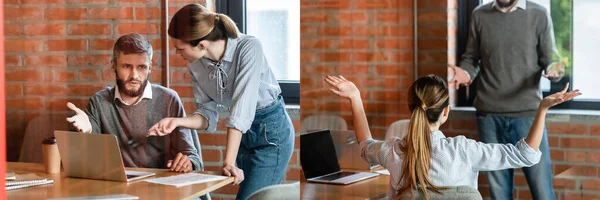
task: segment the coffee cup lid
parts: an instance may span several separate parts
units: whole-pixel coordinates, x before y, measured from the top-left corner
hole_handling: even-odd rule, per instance
[[[55,144],[56,142],[56,141],[55,137],[49,137],[45,138],[42,142],[42,144]]]

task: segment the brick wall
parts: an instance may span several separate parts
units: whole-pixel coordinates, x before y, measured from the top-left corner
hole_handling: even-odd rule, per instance
[[[301,118],[319,114],[338,115],[343,117],[352,130],[351,113],[347,101],[334,96],[327,88],[323,80],[326,74],[336,75],[340,74],[351,80],[361,89],[361,93],[367,112],[367,117],[375,137],[383,136],[388,125],[397,119],[407,118],[409,113],[405,102],[407,90],[414,78],[413,73],[414,42],[413,33],[413,6],[412,1],[385,0],[374,1],[366,0],[341,0],[337,1],[313,0],[301,0],[301,91],[302,95],[301,106]]]
[[[158,84],[163,83],[163,56],[161,52],[166,50],[162,45],[167,38],[160,36],[166,24],[162,19],[162,1],[133,0],[9,0],[4,2],[5,16],[4,27],[6,50],[5,62],[7,122],[7,161],[18,161],[26,127],[33,118],[42,114],[69,114],[66,104],[69,100],[81,108],[85,108],[90,96],[107,86],[115,84],[115,76],[110,67],[109,62],[114,42],[120,35],[132,32],[143,34],[152,42],[154,53],[151,81]],[[188,113],[195,111],[189,77],[185,61],[176,55],[173,47],[169,45],[170,79],[170,87],[178,92]],[[204,159],[207,170],[221,170],[226,140],[225,128],[221,120],[216,134],[200,134]],[[298,150],[296,150],[290,163],[290,171],[287,175],[287,180],[299,180]],[[214,199],[234,198],[237,188],[228,186],[213,193]],[[169,1],[169,16],[191,1]],[[214,0],[199,0],[192,3],[200,3],[214,10]],[[295,114],[292,118],[297,126],[299,117]]]

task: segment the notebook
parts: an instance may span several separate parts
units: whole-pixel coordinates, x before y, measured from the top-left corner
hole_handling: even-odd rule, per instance
[[[6,175],[5,180],[15,180],[16,178],[16,173],[12,172],[7,172]]]
[[[300,159],[303,173],[308,182],[313,182],[348,185],[349,184],[377,176],[380,174],[368,172],[349,172],[341,170],[331,134],[329,130],[320,131],[304,134],[300,136]]]
[[[53,183],[53,180],[40,177],[35,174],[16,174],[14,180],[7,180],[5,184],[5,189],[8,190],[23,188],[35,186],[48,184]]]

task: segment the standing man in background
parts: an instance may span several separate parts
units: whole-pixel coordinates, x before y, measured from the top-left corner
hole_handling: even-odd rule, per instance
[[[553,63],[553,56],[559,57],[555,46],[552,22],[547,10],[538,4],[524,0],[495,0],[487,4],[481,5],[473,11],[469,29],[469,36],[466,51],[462,56],[460,67],[449,64],[449,70],[454,70],[454,78],[449,81],[458,87],[462,85],[469,85],[474,79],[478,77],[477,90],[474,105],[476,109],[478,130],[482,142],[489,143],[508,143],[515,144],[526,136],[533,122],[537,107],[542,97],[540,89],[540,75],[554,81],[559,81],[564,74],[564,67],[559,63]],[[540,162],[532,167],[525,167],[523,170],[533,198],[543,200],[556,200],[552,182],[552,172],[546,129],[539,149],[543,153]],[[500,200],[513,199],[513,189],[514,169],[494,171],[486,173],[490,186],[491,198]]]

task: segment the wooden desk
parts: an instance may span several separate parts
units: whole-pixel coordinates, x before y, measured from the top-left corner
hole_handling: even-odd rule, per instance
[[[223,180],[200,184],[196,184],[180,187],[149,183],[144,181],[144,179],[134,181],[129,183],[75,178],[68,178],[63,174],[47,174],[42,163],[29,163],[7,162],[7,171],[15,172],[18,174],[32,173],[45,178],[49,178],[54,180],[53,184],[6,191],[8,199],[25,199],[29,200],[40,199],[89,196],[117,194],[127,194],[140,197],[138,199],[191,199],[206,194],[233,182],[234,178],[230,177]],[[171,172],[165,169],[133,168],[126,168],[127,170],[146,171],[156,172],[156,175],[148,178],[153,178],[169,176],[180,174],[181,173]],[[198,171],[199,173],[216,175],[216,172]]]
[[[377,177],[361,181],[348,185],[340,185],[316,183],[310,183],[302,179],[301,184],[301,195],[302,199],[343,199],[345,200],[372,199],[376,200],[381,199],[387,199],[387,194],[389,187],[389,175],[379,175]]]

